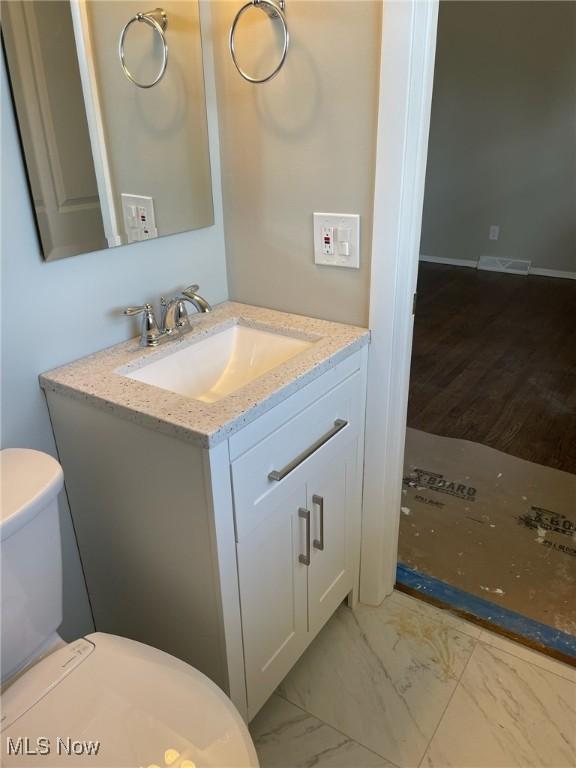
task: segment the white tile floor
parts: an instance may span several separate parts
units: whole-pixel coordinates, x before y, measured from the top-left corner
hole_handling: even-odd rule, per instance
[[[344,606],[339,609],[250,726],[262,768],[313,766],[415,768],[420,765],[429,768],[574,768],[576,764],[576,670],[401,593],[395,593],[378,608],[361,606],[354,613]]]

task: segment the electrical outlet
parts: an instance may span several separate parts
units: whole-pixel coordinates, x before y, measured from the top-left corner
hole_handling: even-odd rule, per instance
[[[321,229],[321,239],[322,251],[324,255],[330,256],[334,256],[334,227],[330,226],[322,226]]]
[[[500,229],[500,225],[494,224],[492,224],[489,229],[489,240],[496,241],[500,240],[499,239]]]
[[[359,241],[360,219],[359,214],[313,213],[314,229],[314,260],[316,264],[353,268],[359,268]]]

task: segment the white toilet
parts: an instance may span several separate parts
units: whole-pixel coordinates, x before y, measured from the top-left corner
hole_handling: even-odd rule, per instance
[[[57,461],[43,453],[20,448],[0,451],[1,511],[1,567],[2,761],[2,766],[105,766],[109,768],[190,768],[206,766],[229,768],[259,765],[248,729],[234,706],[215,684],[190,665],[148,646],[120,637],[96,632],[66,645],[56,633],[62,618],[62,579],[60,538],[57,497],[63,486],[63,472]]]

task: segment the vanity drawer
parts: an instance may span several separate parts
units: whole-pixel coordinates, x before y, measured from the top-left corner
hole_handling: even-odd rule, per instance
[[[296,415],[316,402],[323,396],[351,377],[355,373],[363,368],[364,355],[362,351],[349,356],[302,388],[298,390],[288,398],[250,423],[230,437],[229,442],[230,461],[233,462],[284,425]]]
[[[232,463],[231,468],[237,539],[239,541],[261,522],[268,511],[281,502],[284,495],[293,492],[294,486],[314,474],[315,467],[337,455],[345,444],[357,438],[364,418],[363,376],[358,372],[317,400]]]

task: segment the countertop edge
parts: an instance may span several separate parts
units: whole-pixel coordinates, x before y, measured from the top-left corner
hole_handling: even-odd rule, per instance
[[[326,372],[370,343],[370,330],[358,328],[363,333],[325,359],[238,415],[212,433],[198,431],[193,428],[174,423],[122,404],[113,402],[100,395],[83,391],[51,378],[50,371],[39,374],[40,387],[46,392],[53,392],[67,396],[77,401],[88,403],[108,413],[113,414],[146,428],[159,431],[164,434],[205,449],[211,449],[238,432],[243,428],[312,382]]]

